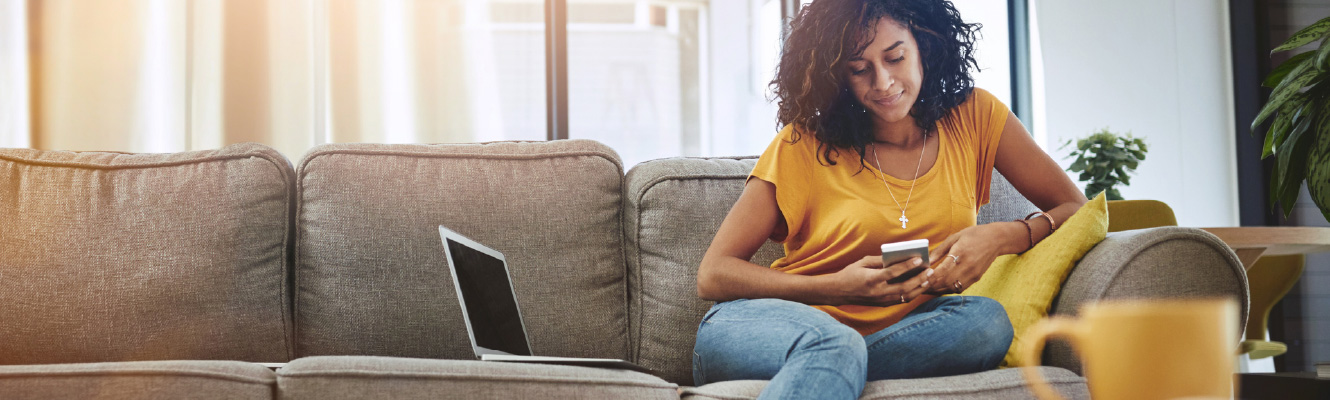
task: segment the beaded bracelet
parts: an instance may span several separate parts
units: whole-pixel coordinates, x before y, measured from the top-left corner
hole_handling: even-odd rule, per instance
[[[1021,223],[1025,226],[1029,240],[1029,247],[1026,251],[1022,251],[1021,254],[1032,249],[1034,245],[1032,229],[1029,223],[1025,220],[1021,219],[1015,221]]]
[[[1050,223],[1050,232],[1057,230],[1057,225],[1053,218],[1048,214],[1044,212],[1033,212],[1025,217],[1026,220],[1035,215],[1041,215],[1047,219]]]

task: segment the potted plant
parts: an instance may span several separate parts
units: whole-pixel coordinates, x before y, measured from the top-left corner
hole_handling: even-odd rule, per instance
[[[1087,198],[1092,198],[1101,191],[1105,193],[1108,200],[1122,200],[1123,198],[1114,186],[1120,183],[1124,186],[1130,185],[1130,175],[1146,157],[1147,147],[1142,138],[1133,138],[1129,131],[1126,136],[1121,136],[1104,128],[1087,137],[1076,141],[1076,149],[1066,158],[1076,158],[1067,171],[1080,173],[1079,180],[1086,183],[1084,191]],[[1071,145],[1072,140],[1068,140],[1061,148]]]
[[[1261,85],[1273,88],[1270,97],[1251,125],[1253,136],[1263,122],[1272,120],[1264,139],[1262,158],[1276,157],[1269,194],[1272,207],[1275,202],[1281,204],[1285,217],[1289,216],[1300,191],[1301,183],[1306,180],[1312,198],[1325,217],[1330,221],[1330,78],[1330,40],[1325,40],[1330,33],[1330,16],[1297,32],[1270,53],[1289,51],[1320,40],[1318,48],[1295,55],[1275,68]]]

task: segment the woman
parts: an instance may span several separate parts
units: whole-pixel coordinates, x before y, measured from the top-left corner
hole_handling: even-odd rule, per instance
[[[702,298],[718,302],[705,316],[699,328],[694,355],[695,384],[742,379],[770,380],[762,398],[858,398],[867,380],[957,375],[996,368],[1009,346],[1014,332],[1002,307],[990,298],[940,295],[960,292],[977,282],[997,256],[1027,251],[1088,201],[1052,159],[1039,148],[1015,116],[988,92],[972,87],[973,44],[978,25],[964,23],[951,3],[943,0],[816,0],[805,7],[793,22],[772,87],[779,100],[779,122],[785,126],[759,160],[740,197],[720,227],[698,270],[698,292]],[[976,225],[976,210],[988,201],[988,183],[994,167],[1045,213],[1023,220]],[[923,238],[931,240],[929,270],[899,284],[887,281],[922,263],[918,258],[892,265],[882,265],[880,244]],[[784,244],[785,256],[768,268],[747,261],[768,238]]]

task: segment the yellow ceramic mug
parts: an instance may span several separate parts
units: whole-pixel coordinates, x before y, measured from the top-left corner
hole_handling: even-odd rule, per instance
[[[1198,398],[1233,398],[1234,366],[1239,327],[1237,303],[1231,299],[1206,299],[1202,300],[1136,300],[1090,304],[1082,308],[1078,319],[1056,317],[1040,321],[1025,332],[1026,341],[1021,353],[1024,366],[1039,366],[1044,342],[1050,336],[1066,337],[1080,354],[1092,398],[1097,400]],[[1037,368],[1023,368],[1022,372],[1035,394],[1042,399],[1061,398],[1039,374]]]

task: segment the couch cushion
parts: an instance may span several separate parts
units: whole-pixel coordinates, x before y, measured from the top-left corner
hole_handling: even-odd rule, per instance
[[[474,359],[437,229],[440,224],[505,254],[534,352],[540,355],[628,359],[626,292],[620,219],[622,171],[618,156],[604,145],[584,139],[546,142],[432,145],[337,144],[315,147],[299,165],[298,235],[296,253],[296,297],[297,349],[300,355],[366,355]]]
[[[256,144],[239,144],[219,150],[166,154],[81,153],[0,148],[0,305],[0,364],[25,364],[182,359],[224,359],[263,362],[288,361],[291,357],[287,262],[294,175],[289,162],[273,149]]]
[[[1032,399],[1035,395],[1026,388],[1019,369],[1005,369],[972,374],[935,378],[872,381],[867,384],[860,399]],[[695,388],[684,388],[683,399],[701,400],[710,399],[738,400],[757,398],[768,382],[748,380],[715,383]],[[1090,399],[1084,378],[1064,369],[1049,367],[1039,367],[1051,386],[1067,399]]]
[[[990,202],[982,207],[978,212],[977,224],[985,224],[1000,221],[1011,221],[1022,218],[1031,213],[1040,210],[1016,190],[998,171],[994,169],[990,183]]]
[[[678,399],[677,386],[653,376],[632,371],[571,366],[472,361],[353,356],[323,356],[297,359],[278,371],[278,383],[283,399],[365,399],[369,398],[422,399],[456,398],[461,399],[620,398],[625,399]]]
[[[0,366],[0,392],[5,399],[185,399],[274,399],[276,376],[272,371],[262,365],[235,361],[138,361],[134,362]]]
[[[625,231],[627,242],[633,356],[637,363],[658,372],[667,380],[681,384],[692,384],[691,353],[702,316],[713,303],[697,298],[696,272],[702,258],[720,224],[740,194],[755,163],[756,158],[672,158],[641,163],[628,172],[625,185]],[[784,253],[779,244],[768,241],[751,260],[760,265],[769,265]]]

